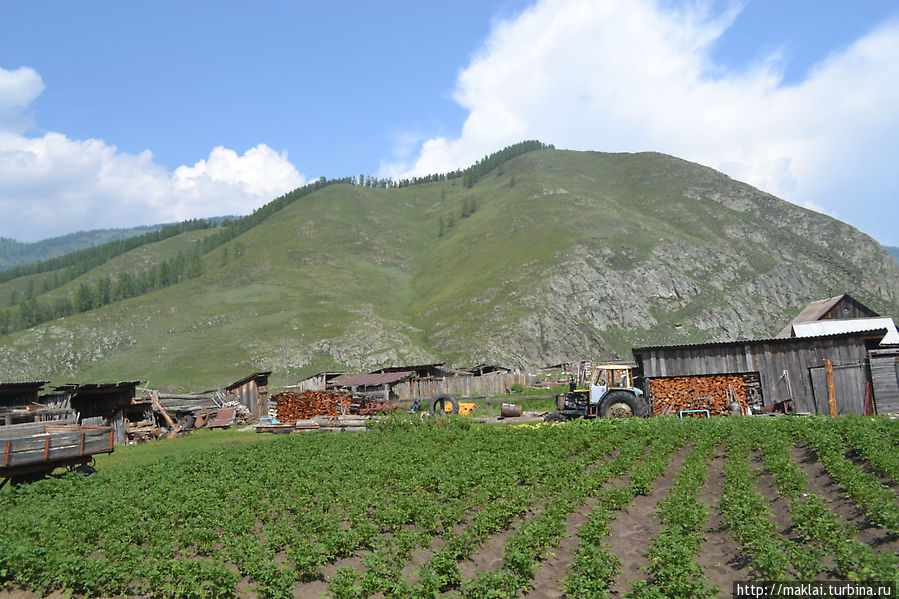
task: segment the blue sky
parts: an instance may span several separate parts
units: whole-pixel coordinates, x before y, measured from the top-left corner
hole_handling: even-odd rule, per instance
[[[29,241],[83,229],[137,225],[213,215],[244,213],[313,178],[355,175],[405,176],[454,169],[521,139],[536,138],[563,148],[606,151],[660,151],[705,164],[796,203],[844,219],[888,245],[899,245],[896,161],[899,144],[899,28],[899,6],[895,2],[599,0],[412,2],[91,2],[3,0],[0,11],[0,236]]]

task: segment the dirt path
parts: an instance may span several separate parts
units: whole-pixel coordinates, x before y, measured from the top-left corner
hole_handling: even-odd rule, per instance
[[[620,558],[622,567],[618,578],[610,590],[609,597],[624,597],[625,593],[631,589],[631,581],[646,578],[645,568],[649,565],[646,556],[649,541],[661,530],[661,521],[654,516],[657,503],[665,498],[673,485],[675,476],[682,466],[691,447],[683,447],[675,453],[664,474],[654,481],[652,493],[648,496],[637,496],[629,507],[608,525],[610,530],[609,542],[611,546],[610,551]]]
[[[718,596],[723,598],[731,597],[733,580],[749,580],[749,559],[740,551],[739,547],[730,534],[725,523],[723,515],[718,505],[722,496],[724,479],[723,470],[726,456],[723,449],[719,448],[709,467],[707,483],[698,498],[709,507],[709,515],[704,532],[704,542],[701,552],[697,557],[697,562],[704,570],[710,584],[719,586]]]

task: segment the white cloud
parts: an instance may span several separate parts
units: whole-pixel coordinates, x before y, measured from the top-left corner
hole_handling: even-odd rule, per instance
[[[0,224],[0,236],[31,241],[80,230],[134,226],[229,214],[246,214],[286,192],[304,184],[305,179],[289,161],[286,153],[279,154],[262,143],[241,154],[223,147],[214,148],[207,159],[169,171],[155,163],[149,149],[136,155],[117,151],[116,147],[97,139],[73,140],[60,133],[49,132],[40,137],[27,137],[16,127],[29,103],[41,93],[44,84],[32,69],[9,71],[0,68],[0,213],[6,216]]]
[[[26,107],[43,92],[44,85],[39,73],[28,67],[22,67],[10,72],[0,67],[0,131],[24,131],[29,122],[24,113]]]
[[[887,23],[816,66],[802,83],[784,85],[777,55],[761,57],[751,68],[737,72],[712,63],[712,45],[739,15],[738,4],[722,15],[712,15],[703,3],[688,3],[687,8],[664,8],[651,0],[542,0],[519,16],[496,26],[478,56],[459,75],[454,99],[470,112],[457,139],[434,138],[424,141],[416,159],[384,165],[383,174],[401,177],[446,171],[465,166],[508,144],[533,137],[561,148],[609,151],[661,151],[711,166],[785,199],[845,215],[849,221],[886,240],[890,235],[877,212],[885,208],[895,215],[896,176],[884,156],[896,157],[899,143],[899,22]]]

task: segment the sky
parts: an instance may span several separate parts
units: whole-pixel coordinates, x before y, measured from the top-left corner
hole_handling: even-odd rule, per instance
[[[515,142],[533,138],[565,149],[616,152],[658,151],[704,164],[784,199],[850,223],[885,244],[899,247],[899,5],[893,0],[497,0],[274,1],[239,1],[0,0],[0,236],[28,242],[82,230],[125,227],[249,212],[280,195],[317,178],[368,175],[397,178],[455,170]]]

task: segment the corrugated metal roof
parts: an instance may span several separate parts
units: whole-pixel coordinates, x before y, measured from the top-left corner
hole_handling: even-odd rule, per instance
[[[779,337],[764,339],[727,341],[723,342],[713,342],[659,346],[649,346],[631,349],[633,354],[639,354],[648,351],[708,348],[747,345],[776,344],[786,344],[804,342],[816,339],[867,337],[875,337],[874,333],[881,333],[885,335],[887,331],[886,327],[867,331],[858,331],[819,335],[801,338],[791,337]]]
[[[888,331],[881,341],[881,345],[899,345],[899,332],[892,318],[863,318],[861,319],[825,320],[792,324],[792,330],[796,337],[804,338],[845,333],[878,331],[884,328]]]
[[[395,383],[403,380],[413,375],[415,373],[407,370],[401,372],[377,373],[356,375],[334,383],[336,385],[344,387],[363,386],[376,386]]]

